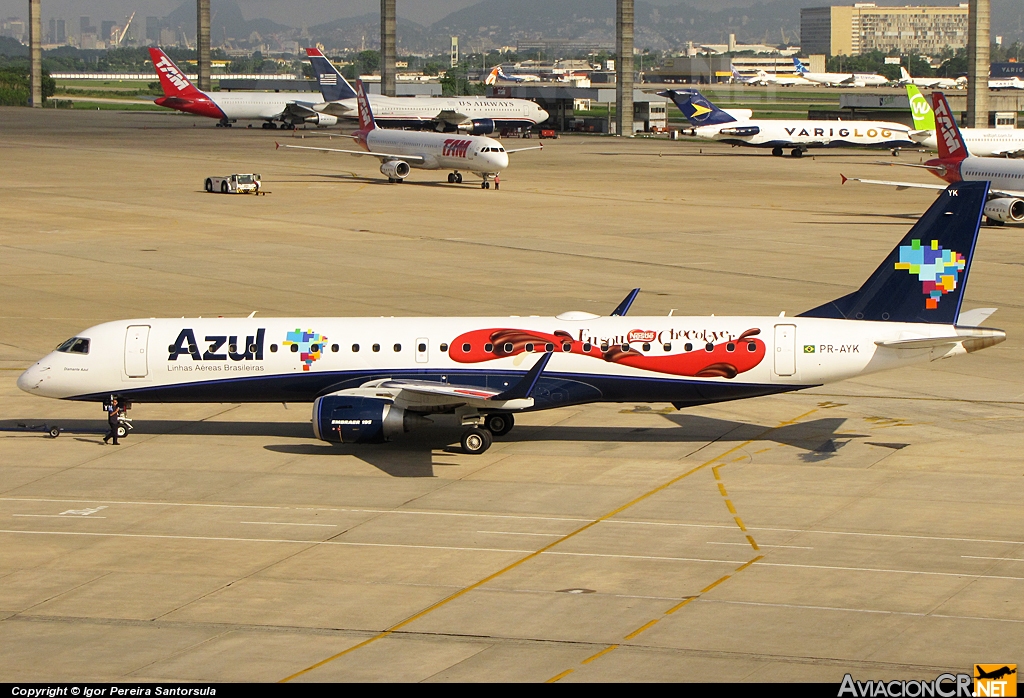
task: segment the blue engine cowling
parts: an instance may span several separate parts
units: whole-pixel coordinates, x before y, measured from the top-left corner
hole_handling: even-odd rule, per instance
[[[322,440],[337,443],[382,443],[430,420],[396,407],[391,400],[356,396],[328,395],[316,399],[313,406],[313,424],[315,437]]]
[[[468,123],[459,125],[457,130],[476,136],[483,136],[490,135],[496,132],[495,124],[493,119],[475,119]]]

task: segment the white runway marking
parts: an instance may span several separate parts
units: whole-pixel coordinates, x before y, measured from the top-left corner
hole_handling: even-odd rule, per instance
[[[551,537],[560,537],[567,534],[561,533],[533,533],[519,532],[497,531],[488,531],[480,530],[476,533],[492,534],[511,535],[538,536]]]
[[[83,520],[98,519],[105,519],[108,517],[102,516],[69,516],[61,514],[53,515],[45,514],[12,514],[12,517],[52,518],[73,519]]]
[[[865,568],[800,564],[774,563],[759,561],[754,565],[761,566],[786,567],[843,571],[855,571],[902,574],[961,577],[1013,580],[1024,581],[1024,577],[1003,576],[995,575],[980,575],[968,573],[905,570],[878,568]]]
[[[263,525],[282,526],[299,526],[322,527],[339,527],[334,524],[306,523],[276,522],[266,522],[244,521],[240,521],[241,524]]]
[[[843,612],[924,617],[963,620],[975,620],[1001,622],[1024,623],[1024,620],[1018,619],[969,616],[962,616],[928,613],[849,608],[806,605],[740,601],[700,598],[697,602],[772,607]]]
[[[997,557],[988,557],[978,556],[962,555],[961,558],[979,559],[988,560],[1011,561],[1024,562],[1024,559],[1017,558]]]
[[[758,548],[772,548],[795,549],[801,549],[810,550],[814,549],[813,547],[803,546],[774,545],[758,544]],[[716,545],[726,545],[750,547],[750,543],[728,542],[708,542],[705,544]]]

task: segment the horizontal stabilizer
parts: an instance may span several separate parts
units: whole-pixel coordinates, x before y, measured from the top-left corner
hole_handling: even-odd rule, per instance
[[[961,312],[956,324],[965,327],[979,327],[992,315],[999,309],[996,308],[978,308]]]
[[[951,346],[962,343],[966,351],[973,352],[1000,343],[1005,340],[1005,332],[997,329],[983,328],[961,328],[957,327],[957,334],[938,337],[916,337],[893,340],[875,341],[876,346],[892,349],[903,350],[923,350]]]

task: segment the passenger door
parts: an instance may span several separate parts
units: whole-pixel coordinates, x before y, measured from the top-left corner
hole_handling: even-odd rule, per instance
[[[145,378],[148,374],[148,342],[150,326],[129,326],[126,333],[124,353],[124,366],[125,374],[130,378]]]
[[[774,373],[778,376],[793,376],[796,372],[795,368],[796,350],[795,325],[775,325],[775,332]]]

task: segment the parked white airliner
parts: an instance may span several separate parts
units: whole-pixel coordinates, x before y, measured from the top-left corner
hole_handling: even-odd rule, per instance
[[[412,168],[433,170],[448,169],[454,170],[448,177],[448,183],[462,183],[461,169],[471,172],[482,179],[481,188],[490,189],[490,184],[509,164],[508,154],[528,150],[542,149],[543,145],[506,151],[499,141],[483,136],[461,135],[378,128],[361,81],[357,81],[356,89],[359,114],[359,129],[351,135],[364,150],[352,150],[275,144],[284,148],[374,156],[381,160],[380,172],[392,183],[401,183],[410,173]]]
[[[990,224],[996,225],[1024,223],[1024,160],[973,156],[970,152],[956,123],[944,95],[940,92],[933,92],[932,96],[939,157],[922,164],[904,163],[887,163],[883,164],[926,169],[951,184],[962,182],[985,182],[989,184],[988,199],[983,208],[983,212]],[[942,190],[945,185],[855,178],[848,178],[841,175],[843,183],[851,181],[877,185],[895,186],[899,189],[918,188]]]
[[[906,68],[900,66],[901,77],[897,84],[901,85],[912,86],[919,88],[940,89],[966,89],[967,81],[965,77],[955,79],[951,78],[935,77],[925,78],[919,77],[915,78],[910,75]]]
[[[293,128],[298,124],[309,123],[321,126],[331,126],[337,124],[337,117],[320,111],[324,105],[318,94],[305,92],[286,93],[270,92],[203,92],[196,88],[166,54],[160,48],[150,48],[149,52],[165,96],[155,100],[155,104],[184,112],[217,119],[219,126],[229,127],[238,120],[264,121],[263,128],[276,128],[279,121],[283,128]]]
[[[420,128],[426,125],[445,132],[453,131],[464,132],[474,135],[489,135],[504,129],[529,129],[547,120],[550,114],[533,101],[514,98],[491,98],[476,96],[426,98],[418,97],[390,97],[382,95],[368,95],[377,123],[386,128]],[[322,96],[327,103],[322,111],[347,119],[358,118],[355,92],[343,76],[318,48],[307,48],[306,52],[319,84]]]
[[[34,395],[79,401],[160,402],[312,402],[314,436],[330,442],[375,443],[427,422],[430,415],[454,414],[466,428],[461,440],[467,453],[480,453],[512,427],[515,413],[595,402],[669,402],[677,408],[791,391],[977,351],[1005,340],[1003,330],[977,327],[993,310],[960,311],[973,256],[988,184],[975,182],[950,185],[859,289],[795,317],[626,317],[637,288],[606,318],[585,312],[567,312],[554,317],[343,318],[319,317],[263,319],[133,319],[95,325],[63,343],[19,376],[18,387]],[[849,249],[845,265],[861,261]]]
[[[814,83],[836,87],[851,87],[882,86],[888,84],[889,80],[885,76],[875,73],[833,73],[829,72],[821,73],[810,72],[800,59],[794,56],[793,60],[795,69],[800,76]]]
[[[734,145],[772,149],[773,155],[782,156],[784,149],[791,149],[792,157],[801,157],[808,148],[818,148],[856,146],[895,149],[917,146],[910,136],[910,130],[907,126],[893,122],[863,121],[844,122],[840,121],[798,119],[757,119],[745,118],[717,107],[696,90],[667,90],[657,94],[671,98],[692,126],[690,135]]]

